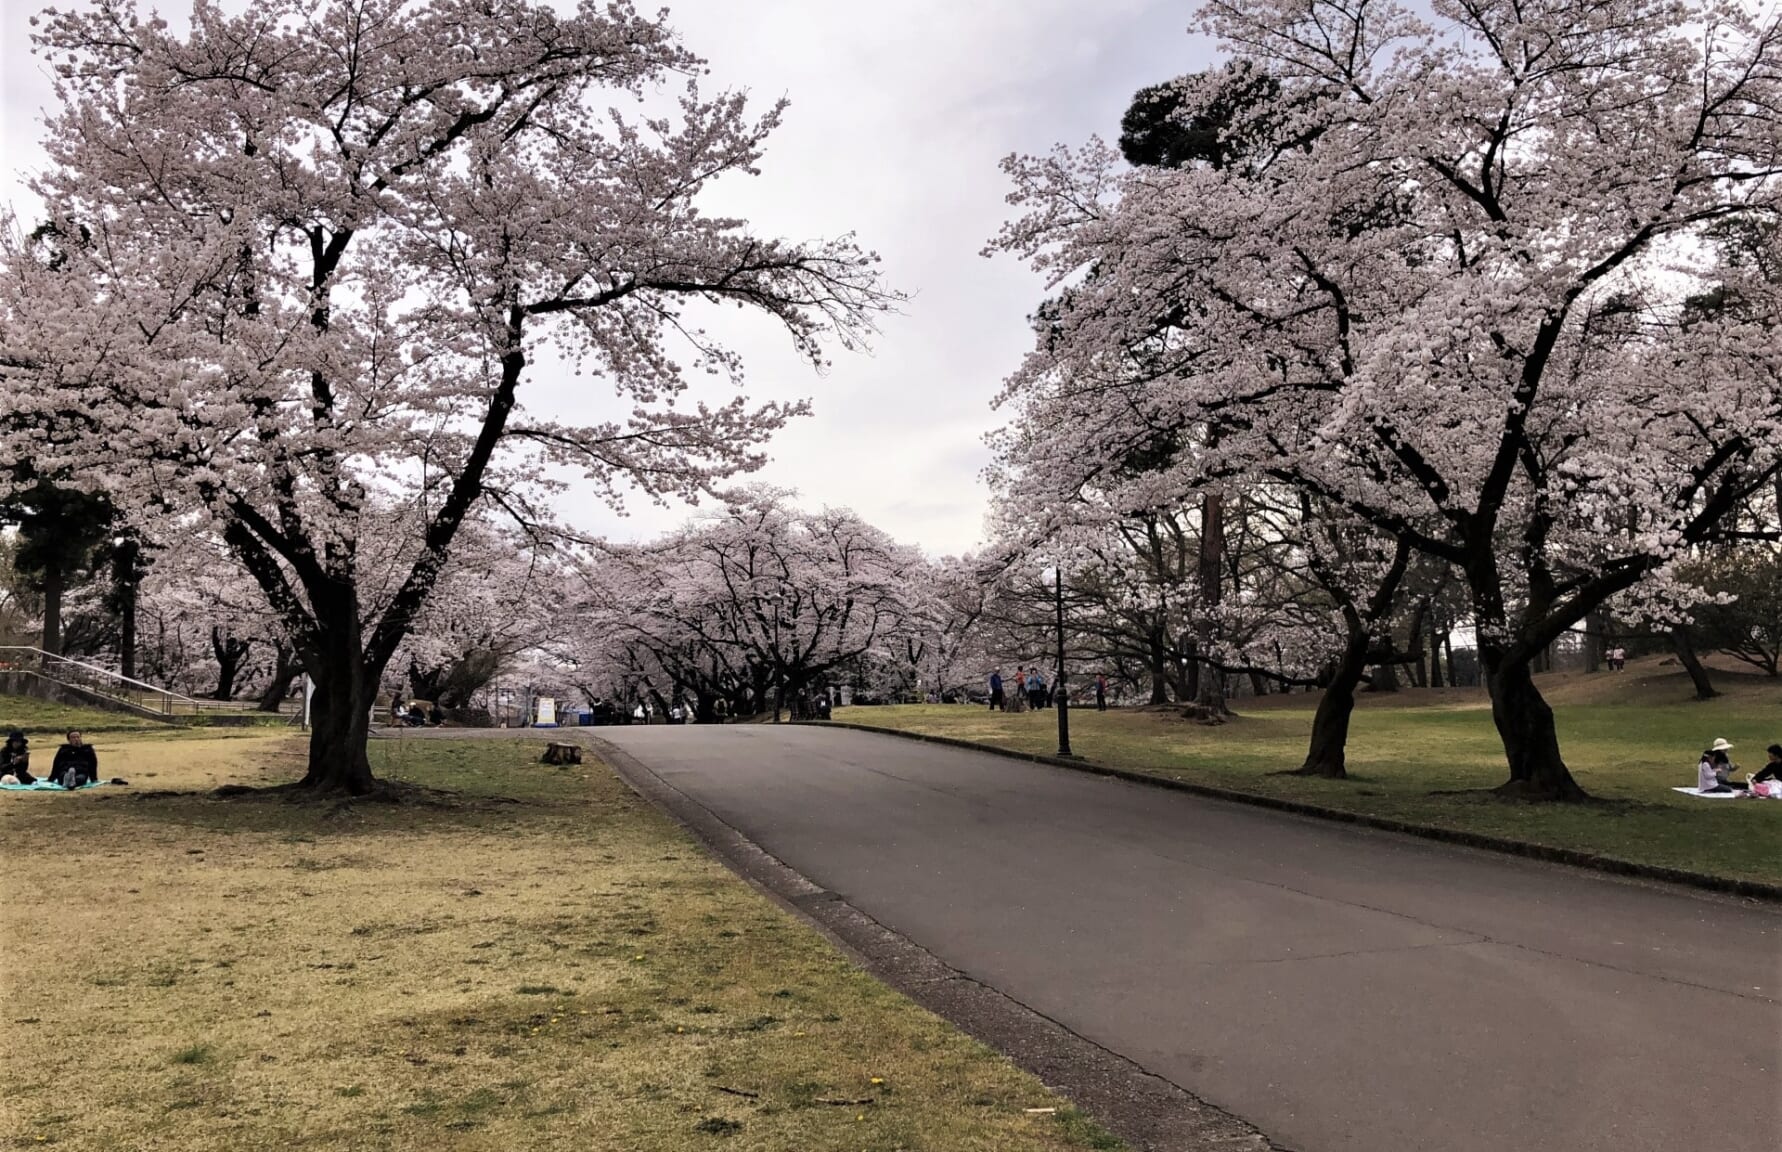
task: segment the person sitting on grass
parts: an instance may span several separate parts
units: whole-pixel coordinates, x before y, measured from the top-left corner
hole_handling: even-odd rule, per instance
[[[1698,766],[1698,791],[1705,794],[1745,791],[1746,785],[1730,781],[1730,775],[1735,769],[1727,754],[1735,747],[1722,738],[1717,738],[1703,754]]]
[[[67,743],[57,749],[49,780],[71,790],[84,785],[98,782],[98,764],[96,751],[92,746],[84,744],[81,733],[77,730],[67,732]]]
[[[28,739],[22,730],[13,729],[8,735],[4,746],[0,746],[0,783],[28,785],[35,783],[36,779],[29,771],[29,752]]]
[[[1747,776],[1747,786],[1752,793],[1773,796],[1778,794],[1778,790],[1782,790],[1782,744],[1772,744],[1766,749],[1767,761],[1766,766]]]

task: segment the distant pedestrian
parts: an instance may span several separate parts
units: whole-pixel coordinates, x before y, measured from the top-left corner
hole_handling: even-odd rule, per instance
[[[1625,667],[1626,653],[1624,647],[1618,646],[1610,650],[1608,656],[1609,666],[1612,671],[1622,671]]]
[[[1035,669],[1028,681],[1029,706],[1036,710],[1042,709],[1046,706],[1047,690],[1045,678],[1039,670]]]
[[[989,679],[989,711],[1006,711],[1006,700],[1003,681],[999,670],[993,670]]]
[[[1024,668],[1017,667],[1014,682],[1014,691],[1007,710],[1017,713],[1024,711],[1029,703],[1026,672]]]
[[[1107,708],[1107,679],[1105,674],[1098,673],[1096,677],[1095,688],[1096,710],[1105,712]]]

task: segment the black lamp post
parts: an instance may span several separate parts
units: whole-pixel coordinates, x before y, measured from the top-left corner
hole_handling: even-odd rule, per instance
[[[780,724],[783,702],[783,658],[780,652],[780,608],[782,600],[782,594],[776,590],[765,597],[772,606],[773,610],[772,648],[775,667],[775,693],[773,723]]]
[[[1058,728],[1058,756],[1064,758],[1075,758],[1071,749],[1069,733],[1067,682],[1065,656],[1064,606],[1062,592],[1062,565],[1055,567],[1055,607],[1057,662],[1055,676],[1055,691]]]

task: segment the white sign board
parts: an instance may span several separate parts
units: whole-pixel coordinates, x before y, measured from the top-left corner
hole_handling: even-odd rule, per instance
[[[536,702],[534,727],[557,727],[554,698],[544,697],[537,697]]]

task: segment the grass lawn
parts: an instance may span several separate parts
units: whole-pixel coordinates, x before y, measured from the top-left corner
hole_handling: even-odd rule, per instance
[[[1554,704],[1566,761],[1584,788],[1609,803],[1579,807],[1503,802],[1484,794],[1508,775],[1484,694],[1467,690],[1408,690],[1395,696],[1364,697],[1352,723],[1347,781],[1323,781],[1275,775],[1302,762],[1317,698],[1303,695],[1239,701],[1239,718],[1224,726],[1206,727],[1161,711],[1071,709],[1073,752],[1112,766],[1410,821],[1575,848],[1637,861],[1771,882],[1782,882],[1782,801],[1700,801],[1669,791],[1672,786],[1693,785],[1699,751],[1719,735],[1735,742],[1741,769],[1764,763],[1764,745],[1782,740],[1782,682],[1720,673],[1721,700],[1693,702],[1683,675],[1654,666],[1614,676],[1572,674],[1543,678],[1543,690]],[[1056,752],[1056,713],[994,714],[977,707],[923,705],[837,709],[836,720],[957,737],[1037,753]]]
[[[24,729],[31,738],[34,753],[41,749],[51,749],[62,742],[63,734],[78,727],[84,734],[99,732],[138,732],[170,730],[172,725],[127,713],[53,703],[30,697],[0,695],[0,739],[12,728]]]
[[[428,804],[297,805],[271,795],[213,799],[215,783],[269,784],[296,776],[302,747],[287,736],[188,733],[101,741],[108,773],[130,776],[132,787],[78,794],[0,793],[0,836],[8,847],[9,886],[0,908],[0,1063],[9,1073],[0,1147],[223,1149],[565,1149],[625,1152],[1118,1148],[1118,1144],[1016,1067],[858,971],[820,937],[722,868],[598,763],[560,770],[536,765],[539,744],[421,741],[373,743],[379,774],[444,791]]]

